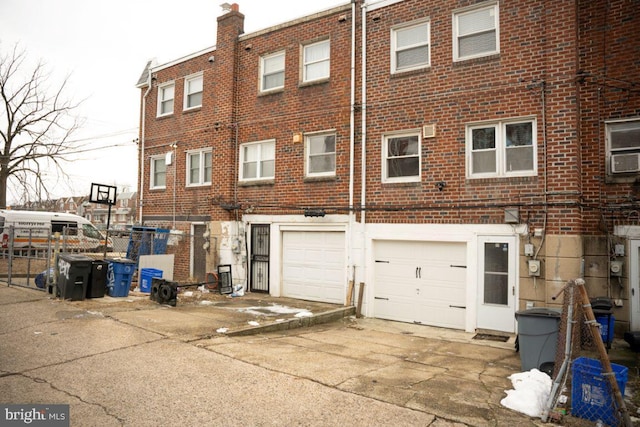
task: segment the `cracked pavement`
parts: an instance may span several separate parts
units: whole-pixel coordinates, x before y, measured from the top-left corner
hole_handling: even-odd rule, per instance
[[[176,329],[171,320],[188,321],[188,308],[164,310],[149,306],[97,310],[91,301],[65,302],[34,290],[1,286],[0,291],[0,403],[70,404],[71,426],[149,426],[284,425],[321,426],[325,425],[378,426],[418,425],[423,426],[533,426],[541,422],[500,406],[505,390],[512,388],[508,376],[520,370],[520,360],[511,343],[471,342],[469,333],[385,321],[349,318],[311,327],[247,336],[216,335],[212,318],[200,313],[198,328],[190,330],[187,323]]]

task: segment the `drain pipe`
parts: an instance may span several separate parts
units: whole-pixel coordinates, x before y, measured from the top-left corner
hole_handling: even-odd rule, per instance
[[[356,41],[356,0],[352,0],[351,5],[352,28],[351,29],[351,67],[350,96],[350,135],[349,158],[349,216],[348,237],[347,241],[348,247],[347,253],[349,258],[347,264],[352,270],[352,277],[355,269],[352,252],[353,244],[352,240],[353,236],[353,228],[355,223],[354,202],[354,174],[355,169],[354,165],[355,157],[355,99],[356,73],[355,69],[356,57],[355,53]]]
[[[367,106],[366,101],[367,88],[366,84],[367,78],[367,39],[366,35],[367,11],[367,0],[362,3],[361,28],[362,33],[361,74],[361,169],[360,217],[362,232],[362,263],[359,296],[364,296],[363,287],[367,278],[367,250],[366,246],[367,242],[366,223],[366,149],[367,136],[366,111]],[[362,302],[359,298],[358,303],[361,308]]]
[[[138,220],[139,224],[142,224],[143,212],[143,203],[144,199],[143,195],[144,185],[144,179],[145,171],[144,166],[145,162],[144,158],[145,152],[145,134],[146,112],[146,100],[152,88],[152,68],[154,61],[152,60],[149,64],[147,81],[148,87],[143,96],[142,102],[141,121],[141,128],[139,144],[140,144],[139,150],[140,154],[140,175],[139,198],[139,216]]]

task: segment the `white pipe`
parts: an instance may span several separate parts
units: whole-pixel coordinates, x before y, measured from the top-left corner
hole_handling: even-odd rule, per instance
[[[349,210],[349,222],[347,243],[348,247],[347,253],[348,259],[347,265],[354,270],[352,253],[352,231],[355,222],[354,203],[354,182],[355,142],[355,98],[356,74],[355,70],[356,56],[355,52],[356,42],[356,0],[352,0],[351,5],[352,5],[351,18],[352,23],[351,34],[351,80],[350,84],[351,88],[350,99],[350,137],[349,166],[349,200],[348,204]]]
[[[362,6],[362,55],[361,88],[362,92],[361,96],[362,100],[361,105],[361,185],[361,222],[364,228],[366,213],[364,209],[366,206],[366,142],[367,141],[366,110],[367,106],[366,101],[367,90],[366,92],[367,68],[366,63],[367,59],[366,44],[367,46],[366,27],[366,22],[367,4],[366,1]]]
[[[366,51],[367,41],[366,32],[367,2],[365,1],[362,6],[361,29],[362,27],[362,51],[361,56],[362,60],[361,73],[361,167],[361,190],[360,213],[362,240],[361,277],[360,282],[362,287],[367,280],[367,253],[366,246],[367,242],[366,223],[366,144],[367,138],[366,115],[366,91],[367,71],[366,62],[367,58]],[[363,304],[359,300],[357,304]],[[367,298],[363,295],[365,302]]]

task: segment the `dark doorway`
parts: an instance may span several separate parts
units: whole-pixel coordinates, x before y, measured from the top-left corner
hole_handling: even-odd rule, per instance
[[[206,268],[207,253],[203,246],[206,240],[203,236],[207,229],[205,224],[193,224],[193,234],[192,238],[193,246],[193,268],[192,277],[198,282],[205,282]]]
[[[269,258],[270,236],[270,225],[266,224],[251,224],[251,255],[250,288],[251,292],[269,292]]]

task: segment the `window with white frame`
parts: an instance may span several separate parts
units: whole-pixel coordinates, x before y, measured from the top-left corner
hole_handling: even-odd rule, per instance
[[[260,91],[263,92],[280,89],[284,87],[285,71],[285,52],[284,51],[261,57],[260,62],[261,77],[260,84]]]
[[[202,105],[203,89],[203,77],[202,73],[198,73],[200,74],[190,76],[185,78],[184,89],[184,109],[186,110],[199,107]]]
[[[418,24],[392,29],[391,34],[392,44],[391,67],[392,73],[426,67],[430,66],[430,26],[429,22],[423,22]]]
[[[610,160],[610,172],[613,174],[624,174],[640,172],[640,119],[606,123],[606,144]]]
[[[240,148],[240,172],[239,180],[244,181],[271,179],[275,178],[275,140],[267,140],[256,142],[242,144]]]
[[[308,82],[330,78],[330,40],[322,41],[303,46],[303,82]]]
[[[385,136],[383,144],[383,165],[382,169],[383,175],[383,182],[419,182],[420,178],[421,158],[420,154],[421,150],[421,140],[419,131],[414,133],[400,134]]]
[[[498,2],[495,3],[471,9],[466,9],[453,14],[453,37],[454,61],[463,60],[499,53],[499,15]]]
[[[536,122],[532,119],[505,121],[468,125],[466,133],[467,155],[467,177],[472,178],[522,176],[531,176],[536,174],[537,165],[536,130]]]
[[[308,177],[317,176],[334,176],[336,169],[336,137],[334,133],[329,134],[326,133],[322,134],[316,134],[305,136],[306,166],[306,173]]]
[[[210,148],[200,150],[187,152],[187,186],[194,186],[211,184],[212,180],[212,152]]]
[[[175,86],[173,82],[158,86],[158,103],[157,116],[161,116],[168,115],[172,114],[174,110],[174,92]]]
[[[157,189],[166,188],[166,169],[165,154],[160,156],[155,156],[151,157],[150,162],[150,189]]]

